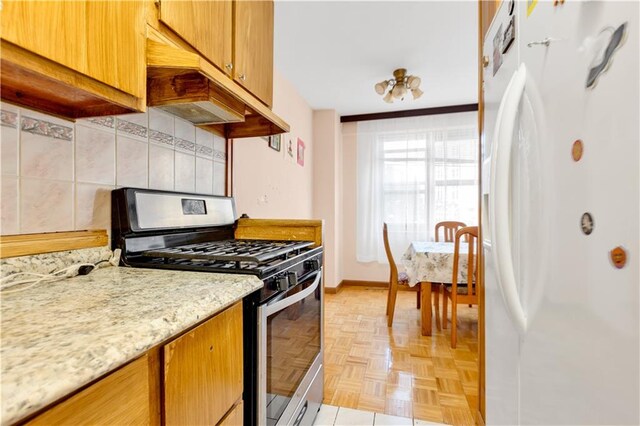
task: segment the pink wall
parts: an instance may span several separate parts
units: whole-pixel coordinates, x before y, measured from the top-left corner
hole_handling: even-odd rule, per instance
[[[341,247],[342,243],[341,222],[342,200],[341,196],[342,174],[342,164],[340,152],[341,140],[341,127],[338,115],[335,110],[316,110],[313,115],[314,139],[315,143],[313,209],[314,216],[324,220],[325,254],[325,287],[336,287],[342,279],[341,263]]]
[[[313,176],[313,112],[306,102],[289,83],[276,71],[274,75],[274,99],[273,110],[291,126],[291,132],[285,135],[280,152],[271,149],[263,138],[234,139],[233,144],[233,194],[236,200],[238,214],[246,213],[252,218],[286,218],[307,219],[312,218]],[[298,165],[295,158],[297,138],[301,138],[306,146],[304,167]],[[286,143],[290,138],[293,143],[294,158],[289,157],[286,151]]]
[[[357,180],[357,123],[343,123],[342,128],[342,148],[341,152],[343,177],[341,214],[343,231],[342,236],[343,243],[341,248],[342,276],[344,280],[387,281],[389,277],[389,267],[376,262],[364,263],[356,261],[356,202]],[[396,259],[397,264],[400,259]]]

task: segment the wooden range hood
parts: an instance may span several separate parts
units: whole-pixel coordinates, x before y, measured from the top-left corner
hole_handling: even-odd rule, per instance
[[[289,125],[262,103],[247,92],[240,86],[198,54],[166,43],[161,40],[147,38],[147,102],[148,106],[161,108],[190,121],[203,129],[223,134],[228,138],[238,138],[270,135],[289,132]]]

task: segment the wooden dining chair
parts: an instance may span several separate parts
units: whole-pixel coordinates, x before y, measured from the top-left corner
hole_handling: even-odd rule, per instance
[[[455,235],[458,229],[466,227],[465,223],[457,221],[443,221],[436,224],[435,229],[435,242],[440,242],[439,237],[440,231],[439,233],[440,228],[444,228],[444,242],[454,242]]]
[[[383,223],[383,236],[385,251],[390,267],[390,275],[387,299],[386,313],[388,317],[388,327],[392,326],[395,308],[398,286],[403,285],[408,286],[409,279],[406,273],[402,272],[399,273],[390,248],[388,236],[387,224]],[[418,309],[420,309],[421,298],[420,297],[420,285],[416,285],[411,290],[415,289],[417,296],[417,300],[416,304]]]
[[[460,304],[478,305],[477,289],[475,281],[476,275],[476,259],[478,247],[478,226],[471,227],[464,227],[458,230],[455,235],[455,240],[453,264],[452,279],[451,284],[443,284],[443,328],[447,329],[448,305],[448,300],[451,300],[451,347],[455,349],[457,342],[457,305]],[[463,243],[468,244],[467,265],[467,283],[458,283],[458,277],[461,239],[466,238]]]
[[[443,221],[435,224],[435,241],[440,243],[440,228],[443,228],[443,234],[444,240],[441,242],[454,242],[456,231],[461,228],[466,227],[465,223],[458,221]],[[440,327],[440,317],[439,306],[440,288],[443,283],[438,283],[434,293],[434,303],[436,320],[436,324],[439,329]],[[446,329],[446,323],[445,326]]]

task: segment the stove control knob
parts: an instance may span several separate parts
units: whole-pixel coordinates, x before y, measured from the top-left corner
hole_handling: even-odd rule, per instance
[[[312,260],[307,260],[305,263],[305,265],[309,270],[314,271],[319,269],[320,267],[319,260],[317,259],[310,259]]]
[[[289,287],[289,279],[287,275],[281,275],[277,277],[276,276],[275,284],[276,290],[280,291],[284,291],[288,289]]]
[[[296,286],[298,284],[298,280],[297,273],[292,271],[293,272],[288,272],[288,276],[289,286],[292,287]]]

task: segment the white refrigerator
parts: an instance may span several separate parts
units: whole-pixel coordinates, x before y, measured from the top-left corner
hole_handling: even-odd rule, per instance
[[[639,3],[635,1],[503,1],[483,43],[485,108],[483,148],[483,245],[485,257],[486,424],[526,424],[640,424],[640,264],[640,216]]]

